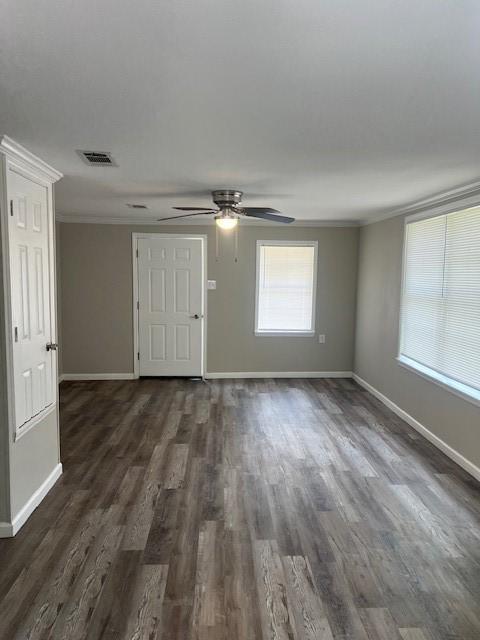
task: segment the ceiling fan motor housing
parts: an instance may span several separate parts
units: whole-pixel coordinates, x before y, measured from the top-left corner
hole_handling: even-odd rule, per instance
[[[243,192],[241,191],[230,189],[226,189],[224,190],[218,190],[212,191],[212,197],[215,204],[221,209],[227,208],[236,207],[240,205],[242,200]]]

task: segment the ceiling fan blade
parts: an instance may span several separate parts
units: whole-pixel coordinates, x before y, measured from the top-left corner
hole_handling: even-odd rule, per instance
[[[207,211],[211,212],[212,210],[211,208],[193,207],[172,207],[173,209],[185,211]]]
[[[187,214],[180,215],[167,217],[165,218],[157,219],[158,222],[161,222],[169,220],[174,220],[182,218],[200,215],[206,215],[216,213],[216,211],[209,210],[205,210],[200,212]]]
[[[296,220],[294,218],[281,215],[277,210],[271,208],[255,207],[248,207],[243,209],[243,211],[246,216],[251,217],[273,221],[273,222],[288,223],[294,222]]]
[[[262,212],[282,215],[281,212],[273,208],[269,207],[243,207],[242,205],[241,209],[245,212],[249,212],[253,215],[253,212]]]

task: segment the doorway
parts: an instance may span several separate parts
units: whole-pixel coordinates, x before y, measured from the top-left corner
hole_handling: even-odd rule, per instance
[[[134,369],[136,377],[147,376],[177,376],[198,377],[204,375],[205,350],[206,302],[205,296],[206,264],[206,236],[170,234],[133,234],[134,298]]]

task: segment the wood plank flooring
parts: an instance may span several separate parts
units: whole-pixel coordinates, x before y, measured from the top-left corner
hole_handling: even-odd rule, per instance
[[[77,639],[140,640],[476,640],[480,639],[480,485],[351,380],[221,380],[204,383],[179,379],[134,381],[76,382],[61,384],[62,477],[14,540],[0,540],[0,640]]]

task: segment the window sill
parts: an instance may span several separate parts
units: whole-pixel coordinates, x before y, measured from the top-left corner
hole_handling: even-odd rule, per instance
[[[255,331],[255,336],[260,337],[267,337],[276,336],[283,337],[281,336],[288,337],[310,337],[315,335],[315,331]]]
[[[467,401],[480,407],[480,390],[476,389],[452,379],[413,360],[404,356],[398,356],[397,361],[401,366],[440,386],[445,389]]]

